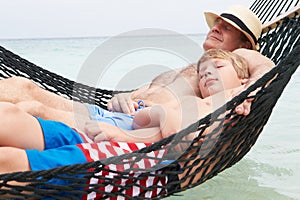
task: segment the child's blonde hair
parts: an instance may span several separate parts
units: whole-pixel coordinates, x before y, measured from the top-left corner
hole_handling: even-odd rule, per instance
[[[218,49],[211,49],[207,51],[206,51],[200,59],[197,64],[197,71],[199,74],[199,70],[200,64],[208,60],[217,58],[220,59],[225,59],[231,62],[233,66],[236,71],[239,78],[249,78],[250,76],[248,68],[248,64],[246,60],[242,57],[237,54],[233,53],[229,51]]]

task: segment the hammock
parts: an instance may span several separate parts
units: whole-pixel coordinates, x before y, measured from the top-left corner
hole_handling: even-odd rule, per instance
[[[18,199],[39,199],[43,198],[66,199],[118,198],[133,199],[162,198],[196,186],[213,177],[225,169],[230,167],[242,159],[255,143],[264,126],[267,122],[278,99],[299,65],[300,61],[299,57],[300,51],[299,37],[300,33],[299,10],[299,1],[293,0],[288,1],[256,0],[251,7],[265,25],[259,42],[261,46],[260,52],[275,61],[276,66],[245,91],[211,114],[201,119],[178,133],[153,144],[148,145],[135,151],[126,153],[122,152],[108,158],[84,164],[65,166],[43,171],[29,171],[4,174],[0,174],[0,195],[8,194],[13,195]],[[95,103],[106,109],[106,104],[116,91],[105,90],[91,87],[71,81],[37,66],[0,46],[0,77],[5,78],[16,76],[20,76],[28,78],[34,81],[42,87],[52,92],[80,102]],[[234,111],[235,106],[241,104],[246,98],[254,98],[251,109],[251,113],[247,116],[237,115]],[[81,144],[87,150],[95,148],[107,148],[107,145],[113,145],[117,148],[125,144],[104,142],[96,144]],[[189,146],[178,159],[174,159],[173,150],[178,144],[185,144]],[[67,185],[51,184],[47,181],[56,179],[68,181]],[[187,141],[185,137],[196,132],[200,134],[192,141]],[[11,181],[28,184],[24,186],[15,186]],[[204,135],[203,133],[207,127],[214,127],[209,133]],[[150,180],[152,184],[148,187],[143,183]],[[254,96],[250,96],[251,91],[259,90]],[[178,179],[171,179],[175,175],[180,175]],[[178,168],[178,163],[183,163],[183,167]],[[197,141],[204,139],[202,145]],[[138,197],[134,194],[138,190]],[[237,122],[235,126],[230,125]]]

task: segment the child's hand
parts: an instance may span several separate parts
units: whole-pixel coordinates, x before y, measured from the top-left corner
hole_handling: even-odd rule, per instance
[[[93,121],[89,121],[85,123],[84,131],[89,138],[91,138],[94,142],[107,141],[113,141],[115,140],[117,135],[115,133],[117,132],[113,130],[117,128],[116,127],[112,125],[104,123]]]

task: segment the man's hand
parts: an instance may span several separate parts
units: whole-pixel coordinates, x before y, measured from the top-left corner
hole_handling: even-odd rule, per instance
[[[235,111],[237,114],[246,116],[250,113],[251,109],[251,105],[253,100],[253,98],[249,98],[245,100],[244,101],[244,102],[237,106],[236,105]],[[240,94],[242,91],[246,90],[248,86],[246,85],[242,85],[242,86],[232,89],[227,90],[226,93],[226,94],[230,96],[230,99]],[[254,91],[250,93],[249,96],[255,95],[256,91]]]
[[[235,112],[240,115],[244,115],[246,116],[250,113],[251,109],[251,104],[253,100],[253,98],[248,98],[250,99],[247,99],[241,104],[237,106],[236,105]]]
[[[131,93],[119,93],[121,94],[117,94],[108,102],[107,107],[108,110],[116,112],[122,112],[126,114],[134,115],[136,110],[138,106],[138,104],[132,100],[131,95]]]

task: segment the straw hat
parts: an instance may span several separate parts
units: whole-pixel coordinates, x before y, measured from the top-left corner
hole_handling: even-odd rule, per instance
[[[220,18],[232,25],[243,33],[244,33],[247,38],[248,38],[252,45],[252,48],[256,50],[259,48],[257,41],[261,34],[262,28],[262,24],[257,16],[251,11],[247,8],[242,6],[233,6],[219,15],[211,12],[204,12],[207,24],[211,28],[213,27],[216,19]]]

